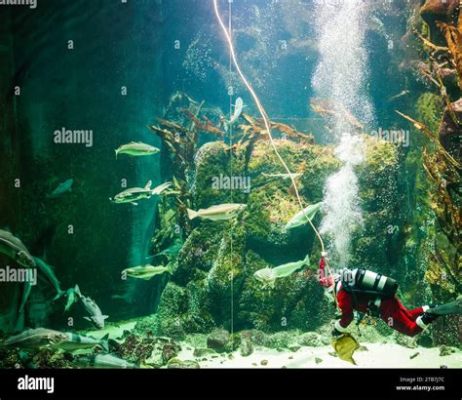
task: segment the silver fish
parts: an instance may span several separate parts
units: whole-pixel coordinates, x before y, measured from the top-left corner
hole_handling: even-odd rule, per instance
[[[67,192],[71,192],[74,181],[73,179],[69,179],[61,183],[54,189],[52,193],[47,196],[49,198],[55,198]]]
[[[236,100],[234,108],[234,112],[230,119],[229,124],[231,125],[237,121],[242,113],[244,104],[243,101],[244,100],[240,97],[239,96]]]
[[[187,209],[188,216],[190,220],[197,218],[206,219],[214,221],[228,220],[232,218],[247,206],[244,204],[234,204],[222,204],[213,206],[206,209],[201,209],[197,211]]]
[[[306,224],[308,220],[312,221],[312,220],[321,208],[324,202],[320,202],[309,206],[303,210],[297,213],[285,226],[285,230],[289,230]]]
[[[143,265],[145,266],[140,266],[128,268],[122,271],[122,273],[129,277],[147,280],[149,280],[155,276],[163,274],[167,272],[171,274],[171,270],[169,266],[161,266]]]
[[[160,195],[173,184],[170,182],[166,182],[160,185],[153,189],[151,189],[152,182],[150,179],[147,183],[143,189],[138,187],[127,189],[113,197],[109,199],[117,204],[130,203],[134,205],[138,205],[137,201],[150,198],[155,195]]]
[[[136,365],[129,362],[118,357],[114,356],[110,354],[97,354],[95,355],[80,357],[77,361],[80,365],[89,366],[97,368],[106,368],[115,369],[117,368],[124,369],[130,368],[133,369],[138,367]]]
[[[21,348],[30,349],[56,344],[62,341],[67,339],[67,335],[61,332],[44,328],[38,328],[34,329],[29,329],[24,331],[19,334],[10,337],[3,342],[3,346],[12,346]]]
[[[14,235],[7,231],[0,229],[0,252],[13,260],[22,266],[27,268],[31,268],[35,267],[35,263],[34,259],[27,249],[24,245],[19,238],[15,237]]]
[[[295,272],[305,266],[310,266],[310,260],[308,254],[305,259],[300,261],[287,263],[273,268],[268,267],[259,270],[254,273],[254,277],[263,284],[263,288],[274,288],[275,283],[277,279],[287,277],[291,275]]]
[[[140,142],[131,142],[121,146],[115,150],[116,157],[117,159],[118,154],[124,154],[132,156],[146,156],[156,154],[160,152],[159,148]]]
[[[102,314],[101,310],[94,300],[88,297],[82,295],[78,285],[75,286],[75,292],[87,312],[91,316],[83,318],[91,322],[99,329],[104,329],[105,320],[108,316]]]
[[[87,349],[92,349],[98,347],[106,351],[109,351],[108,344],[109,333],[100,339],[96,339],[92,337],[88,336],[81,335],[69,332],[70,333],[65,333],[66,337],[61,342],[53,343],[50,347],[60,350],[70,352]]]

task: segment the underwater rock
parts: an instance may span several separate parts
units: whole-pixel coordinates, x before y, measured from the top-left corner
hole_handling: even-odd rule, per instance
[[[291,345],[287,347],[289,348],[288,349],[293,352],[297,352],[301,347],[300,345]]]
[[[456,353],[458,351],[457,348],[456,348],[449,346],[442,345],[440,348],[439,356],[443,357],[446,356]]]
[[[174,343],[168,343],[163,346],[162,353],[162,360],[164,364],[169,362],[168,361],[171,359],[177,356],[179,351],[181,351],[181,347],[178,344]]]
[[[394,335],[394,336],[396,343],[402,346],[410,349],[414,349],[417,348],[417,344],[415,338],[404,335],[398,333]]]
[[[173,358],[168,362],[167,367],[169,369],[200,369],[200,364],[193,360],[181,360],[177,358]]]
[[[230,353],[238,349],[240,349],[239,348],[241,344],[241,335],[238,333],[235,333],[231,334],[228,342],[225,347],[225,351]]]
[[[131,334],[126,337],[124,341],[118,345],[115,354],[119,357],[131,363],[138,364],[144,363],[147,358],[152,354],[155,349],[158,339],[154,337],[144,337],[133,334]]]
[[[417,113],[416,115],[417,119],[427,126],[432,132],[437,132],[440,126],[441,121],[444,109],[444,102],[440,95],[430,92],[426,92],[421,95],[417,100],[416,109]]]
[[[437,25],[437,21],[447,22],[451,22],[455,20],[457,16],[459,7],[459,0],[426,0],[420,10],[420,14],[423,20],[429,25],[431,34],[433,40],[440,39],[439,32]]]
[[[216,353],[215,350],[208,348],[195,348],[193,352],[193,356],[196,357],[202,357],[208,355],[214,354]]]
[[[424,20],[429,24],[435,22],[435,20],[449,22],[453,19],[458,9],[459,5],[459,0],[426,0],[420,10],[421,15]]]
[[[249,341],[246,340],[241,343],[240,352],[241,356],[246,357],[250,356],[254,351],[254,349],[252,343]]]
[[[228,331],[223,329],[215,329],[208,335],[207,340],[207,347],[214,350],[219,353],[226,352],[228,343],[230,340],[230,335]]]
[[[309,332],[302,334],[297,340],[299,344],[303,346],[314,347],[319,347],[323,345],[319,335],[317,333],[313,332]]]
[[[454,116],[458,121],[462,121],[462,98],[461,98],[451,104],[449,109],[449,107],[445,107],[443,118],[439,132],[439,137],[440,141],[443,146],[449,153],[455,157],[460,156],[461,141],[460,137],[462,129],[461,125],[454,121]]]

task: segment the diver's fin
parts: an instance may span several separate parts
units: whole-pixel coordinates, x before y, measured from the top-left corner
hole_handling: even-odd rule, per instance
[[[431,314],[440,315],[462,314],[462,295],[459,295],[457,299],[451,302],[441,305],[430,308],[427,312]]]

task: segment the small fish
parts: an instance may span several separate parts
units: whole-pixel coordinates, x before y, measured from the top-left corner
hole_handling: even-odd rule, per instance
[[[70,288],[67,290],[65,295],[67,299],[66,302],[65,308],[65,312],[69,311],[73,304],[74,304],[78,301],[78,297],[77,292],[79,289],[77,284],[74,288]]]
[[[409,95],[411,92],[408,90],[404,90],[402,91],[396,95],[393,96],[388,99],[389,102],[393,101],[405,96]]]
[[[75,292],[87,312],[91,316],[83,318],[91,322],[99,329],[104,329],[104,322],[108,317],[107,315],[103,315],[99,307],[94,300],[88,297],[82,295],[78,286],[76,284]]]
[[[263,176],[273,178],[277,178],[288,179],[293,178],[291,179],[296,179],[302,176],[302,173],[298,173],[284,174],[281,173],[277,174],[272,174],[262,173]]]
[[[96,347],[99,347],[107,352],[109,350],[108,345],[109,334],[106,334],[102,339],[96,339],[92,337],[88,336],[81,335],[69,332],[70,333],[65,333],[65,339],[56,343],[53,343],[50,347],[67,352],[71,352],[79,350],[88,349],[92,349]]]
[[[67,192],[71,192],[74,181],[73,179],[69,179],[59,184],[52,192],[52,193],[47,196],[49,198],[56,198]]]
[[[206,209],[201,209],[197,211],[187,209],[188,216],[190,220],[197,218],[206,219],[214,221],[228,220],[232,218],[247,206],[244,204],[219,204]]]
[[[131,142],[121,146],[115,150],[116,157],[117,159],[118,154],[124,154],[132,156],[147,156],[159,153],[160,149],[150,145],[140,142]]]
[[[242,113],[244,104],[243,101],[244,100],[240,97],[239,96],[236,100],[234,107],[234,112],[229,122],[229,125],[231,125],[237,121]]]
[[[60,287],[60,283],[57,278],[54,272],[52,267],[39,258],[38,257],[34,257],[34,258],[36,265],[40,272],[42,272],[50,283],[51,283],[54,288],[56,292],[56,295],[53,300],[56,300],[63,296],[65,293]]]
[[[59,343],[60,342],[67,339],[67,335],[64,333],[44,328],[38,328],[34,329],[29,329],[22,332],[16,335],[10,337],[3,342],[3,346],[12,346],[21,348],[32,349]]]
[[[143,265],[145,266],[140,266],[128,268],[122,271],[122,273],[129,277],[134,278],[140,279],[149,280],[155,276],[160,275],[166,273],[172,273],[170,266],[161,266]]]
[[[306,224],[308,220],[312,221],[312,220],[321,208],[324,202],[320,202],[309,206],[302,211],[298,212],[285,226],[285,230],[289,230]]]
[[[300,269],[305,266],[310,266],[310,260],[308,254],[305,259],[297,262],[292,262],[284,264],[274,268],[267,267],[257,271],[254,273],[254,277],[263,284],[263,288],[274,288],[275,283],[277,279],[287,277],[291,275]]]
[[[22,266],[27,268],[31,268],[35,267],[35,262],[32,256],[28,250],[24,245],[19,238],[15,237],[14,235],[7,231],[0,229],[0,252],[10,258],[14,261]]]
[[[138,367],[134,364],[130,363],[129,362],[118,357],[114,356],[110,354],[97,354],[95,355],[79,357],[77,361],[80,365],[89,366],[97,368],[108,368],[112,369],[119,368],[124,369],[131,368],[133,369]]]
[[[151,180],[147,182],[144,188],[137,187],[128,189],[118,194],[112,198],[110,198],[111,201],[117,204],[129,203],[134,205],[138,205],[138,200],[149,199],[155,195],[159,195],[172,186],[172,182],[166,182],[151,190],[152,182]]]

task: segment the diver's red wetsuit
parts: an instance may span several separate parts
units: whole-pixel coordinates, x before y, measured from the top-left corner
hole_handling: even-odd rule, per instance
[[[416,324],[416,320],[418,316],[424,313],[424,307],[419,307],[409,311],[396,297],[378,300],[377,303],[380,314],[380,318],[392,328],[399,332],[409,336],[414,336],[422,332],[422,328]],[[335,327],[339,332],[343,332],[353,320],[353,310],[366,313],[371,305],[377,298],[367,294],[356,293],[354,299],[352,294],[347,292],[340,286],[337,291],[337,302],[342,314],[341,319],[336,322]]]

